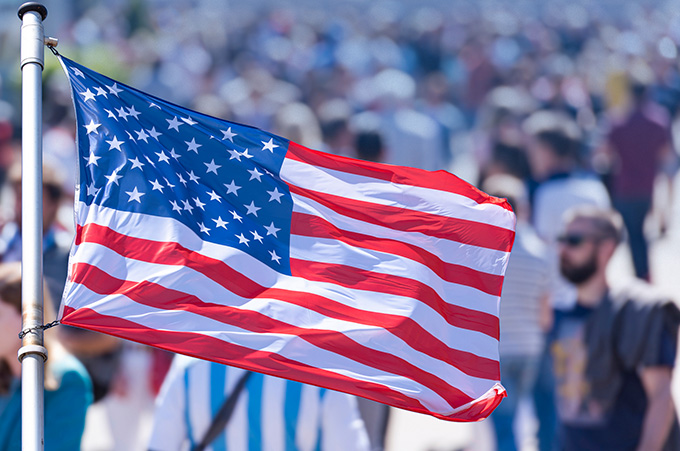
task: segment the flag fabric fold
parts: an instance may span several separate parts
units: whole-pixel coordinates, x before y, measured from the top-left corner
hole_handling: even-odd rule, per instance
[[[451,174],[360,161],[314,151],[268,132],[200,114],[148,95],[59,56],[71,85],[76,115],[79,174],[75,201],[76,235],[69,262],[69,274],[60,314],[62,323],[98,331],[188,355],[355,394],[387,404],[449,420],[474,421],[487,417],[506,394],[500,383],[498,348],[499,329],[498,306],[504,274],[514,237],[515,218],[507,202],[485,194]]]

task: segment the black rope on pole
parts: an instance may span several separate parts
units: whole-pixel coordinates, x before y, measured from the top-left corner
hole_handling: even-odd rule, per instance
[[[18,335],[19,339],[23,339],[24,336],[30,333],[35,333],[40,330],[45,330],[51,328],[60,324],[60,320],[56,320],[44,325],[43,325],[25,329],[21,331]]]
[[[60,56],[59,52],[56,50],[56,46],[54,45],[47,44],[48,49],[50,49],[52,53],[56,56]]]

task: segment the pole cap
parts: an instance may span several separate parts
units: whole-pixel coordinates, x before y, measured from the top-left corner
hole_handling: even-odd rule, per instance
[[[38,12],[41,16],[42,20],[46,19],[48,13],[46,7],[40,3],[36,2],[29,2],[22,4],[19,8],[18,13],[18,17],[23,20],[23,15],[28,12],[33,11]]]

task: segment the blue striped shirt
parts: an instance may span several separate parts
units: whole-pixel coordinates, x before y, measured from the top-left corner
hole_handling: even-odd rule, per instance
[[[346,394],[257,373],[253,373],[240,395],[233,414],[224,432],[208,447],[208,451],[244,451],[265,450],[269,451],[318,450],[369,450],[368,438],[360,416],[355,398]],[[213,418],[244,372],[240,369],[177,355],[157,399],[153,426],[149,449],[164,451],[189,449],[201,440]]]

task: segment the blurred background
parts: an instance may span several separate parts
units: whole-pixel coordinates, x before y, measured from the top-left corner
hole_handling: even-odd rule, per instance
[[[309,147],[348,156],[434,170],[445,169],[480,187],[493,174],[509,174],[523,181],[530,194],[547,178],[528,150],[526,119],[539,110],[560,111],[580,129],[574,170],[590,173],[615,196],[616,160],[606,150],[611,129],[634,108],[633,84],[645,86],[646,101],[668,134],[670,151],[658,157],[650,149],[647,160],[653,167],[653,202],[644,222],[644,236],[649,245],[649,271],[645,277],[677,297],[680,243],[676,181],[680,143],[680,68],[677,49],[680,44],[680,6],[674,1],[577,0],[518,1],[438,1],[298,0],[294,2],[255,0],[244,2],[214,0],[57,0],[43,2],[50,12],[44,23],[46,35],[59,38],[58,52],[97,71],[159,97],[208,114],[272,131]],[[142,346],[128,344],[110,392],[90,409],[83,447],[88,450],[144,449],[154,397],[164,370],[164,360]],[[0,0],[0,182],[4,181],[20,149],[20,22],[15,13],[21,2]],[[494,450],[494,439],[489,420],[476,424],[454,424],[396,411],[389,420],[386,450]],[[44,89],[44,157],[64,175],[64,190],[72,196],[75,176],[74,120],[68,84],[56,58],[46,50]],[[516,426],[522,449],[534,449],[535,421],[529,405],[521,405]],[[629,246],[623,245],[612,264],[611,277],[624,278],[636,275]],[[72,231],[72,204],[67,198],[59,212],[58,227]],[[0,222],[12,221],[11,201],[3,201]],[[636,185],[635,171],[626,180]]]

